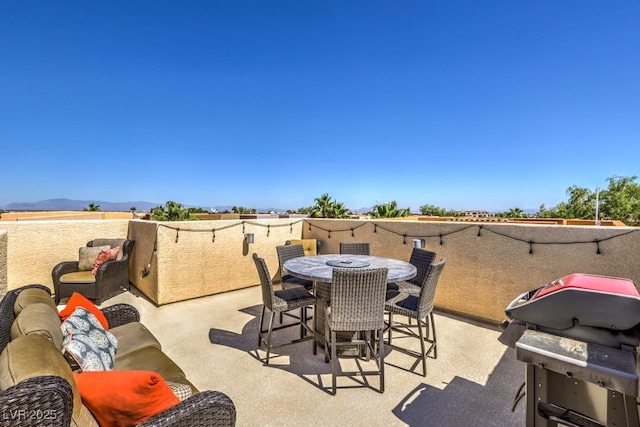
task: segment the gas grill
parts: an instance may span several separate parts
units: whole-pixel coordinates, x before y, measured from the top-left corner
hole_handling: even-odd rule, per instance
[[[526,426],[619,426],[640,427],[637,401],[639,390],[638,348],[640,344],[640,296],[633,282],[627,279],[583,274],[572,274],[548,283],[541,287],[519,295],[504,309],[509,320],[503,321],[503,331],[499,339],[502,343],[515,349],[516,358],[526,363],[525,382],[514,399],[513,408],[526,396]]]

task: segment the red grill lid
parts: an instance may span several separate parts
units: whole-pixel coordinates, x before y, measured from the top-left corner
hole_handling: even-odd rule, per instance
[[[627,279],[593,275],[585,274],[572,274],[553,281],[538,289],[533,296],[532,299],[543,297],[554,292],[572,288],[578,290],[589,290],[629,296],[640,297],[633,281]]]
[[[627,279],[576,273],[555,280],[537,289],[522,294],[515,299],[507,306],[506,311],[507,316],[533,324],[555,329],[565,329],[578,325],[621,330],[633,328],[640,323],[640,296],[633,281]]]

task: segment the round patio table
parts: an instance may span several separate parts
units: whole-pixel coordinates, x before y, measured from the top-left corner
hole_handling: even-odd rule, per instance
[[[417,270],[415,266],[407,262],[391,258],[361,255],[341,254],[326,254],[324,255],[307,256],[290,259],[286,261],[283,266],[291,274],[297,277],[318,282],[330,283],[332,278],[332,272],[334,267],[345,268],[388,268],[388,273],[387,282],[389,283],[408,280],[416,276]]]
[[[333,268],[351,268],[358,269],[388,268],[387,283],[403,281],[416,277],[417,271],[415,266],[407,262],[391,258],[363,255],[341,254],[326,254],[321,255],[297,257],[286,261],[283,266],[291,275],[313,281],[316,297],[329,302],[331,295],[330,283],[332,279]],[[316,343],[324,348],[324,332],[325,322],[324,303],[318,302],[314,315],[317,334]],[[340,336],[347,336],[348,334],[339,333]]]

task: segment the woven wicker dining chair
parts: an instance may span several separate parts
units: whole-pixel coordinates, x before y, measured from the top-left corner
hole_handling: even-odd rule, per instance
[[[313,338],[313,331],[307,324],[306,307],[315,305],[316,297],[307,290],[300,286],[279,290],[275,290],[265,260],[254,253],[253,258],[257,269],[261,284],[263,304],[260,320],[258,338],[258,347],[265,343],[266,349],[266,359],[265,364],[269,365],[270,352],[273,349],[300,342]],[[272,332],[298,325],[300,326],[300,339],[295,340],[274,346],[272,343]],[[276,313],[285,315],[292,318],[296,319],[296,323],[284,324],[274,328],[274,319]],[[264,319],[267,308],[271,313],[268,328],[264,330]],[[298,316],[289,312],[300,308],[300,315]]]
[[[434,317],[433,312],[436,289],[440,276],[446,262],[444,258],[440,261],[432,265],[422,285],[418,296],[402,291],[388,291],[385,309],[388,314],[388,322],[384,329],[388,334],[387,346],[419,359],[411,369],[415,368],[420,360],[422,361],[423,376],[426,376],[426,360],[433,351],[433,359],[437,358],[437,343]],[[412,337],[419,338],[421,352],[417,352],[408,348],[398,346],[392,343],[392,332],[397,332]],[[394,314],[408,317],[406,323],[394,321]],[[412,324],[411,319],[415,319],[417,324]],[[425,343],[431,344],[427,349]],[[418,333],[415,332],[414,328],[418,328]]]
[[[291,259],[305,256],[303,246],[299,244],[292,244],[288,245],[277,246],[276,249],[279,263],[280,283],[283,289],[301,286],[308,290],[313,290],[313,281],[296,277],[289,274],[284,267],[285,262]]]
[[[325,363],[331,360],[332,378],[332,395],[336,394],[337,383],[336,376],[378,375],[380,379],[379,393],[384,393],[384,348],[383,331],[385,323],[384,309],[388,269],[384,268],[372,269],[352,269],[334,268],[332,272],[331,293],[331,301],[325,303]],[[338,346],[355,346],[366,348],[367,360],[372,354],[378,370],[372,371],[342,371],[338,373]],[[350,340],[337,341],[337,332],[349,331]],[[375,346],[373,337],[378,337],[378,342]]]
[[[340,242],[340,254],[364,255],[370,255],[370,247],[369,243],[352,243]]]
[[[436,258],[436,253],[422,248],[413,248],[409,263],[415,266],[417,270],[416,276],[406,281],[397,282],[388,284],[388,291],[399,291],[418,296],[430,270],[432,265]]]

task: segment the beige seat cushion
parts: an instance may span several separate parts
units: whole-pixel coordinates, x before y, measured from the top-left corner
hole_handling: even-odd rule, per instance
[[[15,319],[11,328],[11,339],[16,339],[24,335],[39,335],[44,337],[53,343],[56,348],[60,350],[62,347],[63,335],[60,327],[61,320],[56,309],[45,303],[37,303],[26,306]]]
[[[42,303],[50,305],[53,309],[57,311],[57,307],[54,300],[48,292],[43,289],[39,288],[28,288],[21,291],[18,295],[16,300],[14,304],[14,312],[15,316],[18,316],[21,310],[25,307],[32,304],[38,303]]]
[[[294,245],[297,244],[302,245],[306,257],[307,256],[317,255],[317,240],[315,239],[298,239],[296,240],[290,240],[290,244]]]
[[[146,347],[155,347],[161,350],[161,344],[153,334],[140,322],[131,322],[126,324],[109,329],[109,332],[113,334],[116,338],[118,343],[118,348],[116,354],[116,358]]]
[[[68,381],[72,388],[73,394],[73,402],[72,425],[94,427],[99,426],[89,411],[82,403],[81,398],[73,377],[71,369],[62,355],[61,351],[45,338],[37,335],[25,335],[10,342],[0,356],[0,390],[4,390],[27,379],[47,375],[59,376]]]
[[[155,347],[149,346],[123,354],[116,353],[116,357],[114,369],[119,370],[151,370],[156,372],[162,376],[165,380],[175,381],[177,379],[186,378],[183,370],[178,365],[159,349]]]
[[[95,283],[96,281],[95,275],[92,274],[90,270],[86,271],[82,271],[67,273],[63,275],[59,279],[61,283]]]

